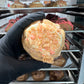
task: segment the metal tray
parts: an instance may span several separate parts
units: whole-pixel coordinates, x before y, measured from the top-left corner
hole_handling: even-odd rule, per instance
[[[32,8],[12,8],[4,9],[0,9],[0,12],[5,11],[3,12],[8,11],[9,11],[14,14],[19,13],[30,13],[40,11],[42,11],[47,13],[50,12],[48,13],[53,12],[63,12],[67,10],[65,9],[76,8],[79,6],[66,6],[64,7],[46,7]]]
[[[18,84],[16,83],[21,84],[49,84],[47,83],[52,84],[56,84],[57,83],[61,84],[65,83],[63,84],[68,83],[74,83],[74,79],[70,71],[64,71],[65,74],[62,80],[58,81],[50,81],[49,79],[49,75],[47,71],[46,76],[44,80],[43,81],[39,81],[37,82],[33,80],[31,74],[29,74],[29,78],[26,80],[28,81],[20,82],[15,81],[9,84],[13,84]]]

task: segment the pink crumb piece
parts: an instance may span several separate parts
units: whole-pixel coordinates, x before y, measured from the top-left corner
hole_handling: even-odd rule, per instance
[[[28,41],[28,38],[25,39]]]
[[[38,37],[39,39],[43,37],[41,36],[40,34]]]
[[[39,51],[42,52],[42,49],[40,47]]]
[[[44,57],[46,55],[43,54],[42,56]]]
[[[52,51],[51,49],[50,54],[54,55],[52,54],[55,54],[55,51]]]
[[[40,26],[41,29],[43,27],[41,23]]]
[[[29,37],[33,40],[35,40],[35,37],[36,36],[32,35]]]

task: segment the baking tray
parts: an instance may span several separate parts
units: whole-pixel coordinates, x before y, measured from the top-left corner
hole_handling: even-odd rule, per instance
[[[49,78],[49,72],[46,72],[46,76],[44,80],[42,81],[38,81],[38,82],[33,80],[31,74],[29,74],[29,79],[28,77],[27,81],[20,82],[16,81],[15,81],[9,84],[18,84],[16,83],[20,84],[24,83],[22,84],[49,84],[47,83],[52,84],[54,84],[59,83],[57,84],[61,84],[65,83],[63,84],[68,83],[74,83],[74,79],[70,71],[64,71],[64,75],[63,79],[62,79],[59,81],[50,81]]]
[[[77,8],[79,6],[66,6],[64,7],[46,7],[32,8],[12,8],[4,9],[0,9],[0,12],[5,11],[3,12],[8,11],[9,11],[14,14],[19,13],[30,13],[34,12],[41,11],[48,13],[53,12],[63,12],[67,10],[65,9]]]

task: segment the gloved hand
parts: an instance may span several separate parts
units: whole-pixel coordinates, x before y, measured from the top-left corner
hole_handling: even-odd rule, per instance
[[[29,25],[33,22],[37,20],[43,20],[41,19],[45,18],[45,16],[43,12],[36,12],[38,13],[33,13],[30,15],[28,15],[24,17],[15,23],[13,26],[7,33],[4,37],[0,39],[0,83],[3,82],[5,82],[1,84],[7,83],[11,81],[17,79],[15,78],[23,74],[32,72],[33,71],[37,70],[41,68],[46,68],[50,67],[50,64],[44,63],[40,61],[33,60],[21,61],[17,60],[18,56],[20,56],[21,53],[23,49],[21,41],[23,30]]]

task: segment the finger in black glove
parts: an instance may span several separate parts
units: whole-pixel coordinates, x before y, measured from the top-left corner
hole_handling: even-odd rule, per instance
[[[46,68],[50,67],[50,64],[44,63],[43,62],[34,60],[22,61],[17,60],[18,56],[20,56],[21,52],[21,50],[23,50],[22,44],[21,42],[22,38],[22,34],[25,28],[31,24],[33,22],[39,20],[43,20],[41,19],[45,18],[45,16],[43,12],[38,12],[34,13],[30,14],[32,15],[28,15],[24,17],[15,23],[13,26],[7,33],[4,37],[0,39],[0,82],[9,82],[16,79],[16,77],[17,77],[23,74],[32,72],[33,71],[37,70],[41,68]]]

